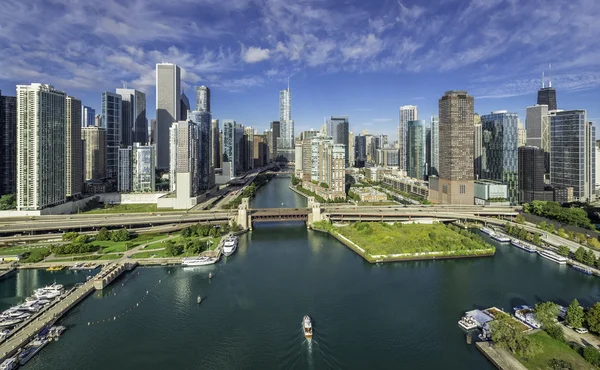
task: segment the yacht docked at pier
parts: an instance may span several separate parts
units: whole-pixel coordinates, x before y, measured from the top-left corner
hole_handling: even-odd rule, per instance
[[[538,250],[537,253],[542,257],[552,261],[559,264],[563,265],[567,263],[567,258],[559,255],[553,252],[545,250]]]
[[[514,246],[520,249],[530,253],[534,253],[538,250],[535,246],[530,244],[516,239],[512,239],[510,243]]]
[[[190,257],[186,258],[182,258],[182,265],[185,266],[201,266],[208,265],[216,263],[218,259],[213,257]]]
[[[223,254],[227,257],[231,255],[236,251],[238,243],[238,239],[239,240],[237,236],[230,236],[224,241],[223,250]]]

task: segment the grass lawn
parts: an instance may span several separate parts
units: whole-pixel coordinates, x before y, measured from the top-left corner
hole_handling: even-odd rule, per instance
[[[151,258],[154,254],[155,258],[159,258],[170,257],[166,254],[166,250],[159,250],[157,251],[152,251],[136,253],[131,256],[132,259],[139,258]]]
[[[158,209],[156,204],[129,204],[109,205],[108,208],[95,209],[83,213],[90,214],[94,214],[117,213],[139,213],[156,212],[160,212],[179,211],[181,210],[163,209]]]
[[[0,255],[14,255],[21,254],[26,252],[30,252],[34,250],[46,250],[49,248],[45,246],[12,246],[10,247],[0,248]]]
[[[110,260],[117,259],[123,256],[119,253],[116,254],[104,254],[98,259],[101,260]]]
[[[358,222],[345,227],[334,228],[337,232],[355,243],[372,255],[379,255],[413,253],[442,252],[451,252],[461,255],[473,255],[494,247],[483,242],[481,238],[466,231],[462,234],[451,229],[443,224],[397,224],[391,225],[383,223],[362,223]]]
[[[595,369],[594,366],[585,361],[585,359],[567,345],[553,339],[544,331],[540,331],[530,335],[531,339],[539,344],[541,351],[531,358],[526,359],[517,357],[520,362],[529,369],[548,369],[548,361],[554,358],[565,360],[572,364],[573,369]]]
[[[168,236],[164,234],[142,234],[138,236],[138,237],[125,242],[101,241],[95,241],[90,243],[94,245],[98,245],[102,247],[101,253],[113,253],[117,252],[121,253],[126,251],[126,243],[132,243],[132,245],[129,249],[136,247],[143,244],[150,243],[163,239],[166,239]]]
[[[74,255],[70,257],[61,258],[52,260],[47,262],[51,263],[60,262],[82,261],[91,261],[101,259],[102,255],[94,254],[96,255]]]

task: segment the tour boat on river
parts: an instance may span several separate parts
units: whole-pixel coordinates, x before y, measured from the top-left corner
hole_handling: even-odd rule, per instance
[[[303,319],[303,326],[304,334],[305,338],[310,339],[312,338],[313,334],[312,323],[310,318],[307,314]]]
[[[578,265],[572,265],[572,268],[587,275],[592,275],[593,273],[591,269],[592,268],[587,267],[583,267]]]
[[[528,243],[526,243],[516,239],[512,239],[510,244],[520,249],[530,253],[535,253],[537,249],[536,247]]]
[[[492,239],[497,241],[501,243],[508,243],[510,240],[511,239],[501,234],[493,233],[490,235]]]
[[[218,259],[217,258],[205,257],[190,257],[188,258],[183,258],[182,261],[182,265],[185,266],[201,266],[208,265],[216,263]]]
[[[538,250],[537,253],[542,257],[552,261],[559,264],[563,265],[567,263],[567,258],[559,255],[553,252],[544,250]]]
[[[480,228],[480,231],[486,234],[491,236],[491,235],[495,234],[493,230],[485,227],[481,227],[483,228]]]

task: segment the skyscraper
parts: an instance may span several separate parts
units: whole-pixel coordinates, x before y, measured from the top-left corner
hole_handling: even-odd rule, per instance
[[[81,127],[87,127],[94,126],[95,124],[95,111],[93,108],[86,106],[82,106],[81,119]]]
[[[540,105],[544,105],[548,106],[548,111],[556,110],[557,108],[556,90],[550,86],[548,87],[543,87],[538,91],[537,104]]]
[[[515,113],[509,113],[506,111],[495,111],[488,115],[482,115],[481,118],[482,125],[483,151],[481,167],[481,178],[491,180],[498,181],[508,186],[508,198],[511,204],[518,204],[518,115]]]
[[[439,166],[439,118],[436,116],[432,116],[430,120],[431,136],[431,157],[430,170],[429,175],[438,176]]]
[[[185,92],[182,91],[180,97],[180,117],[179,119],[183,121],[189,119],[188,114],[188,113],[191,109],[191,106],[188,98],[185,93]]]
[[[281,125],[280,121],[272,121],[270,124],[270,128],[272,132],[271,139],[273,139],[269,143],[270,148],[271,152],[271,158],[274,162],[277,158],[278,156],[278,149],[279,141],[281,134]]]
[[[118,172],[118,151],[121,145],[121,131],[122,109],[122,101],[120,95],[110,92],[104,92],[102,95],[102,117],[103,127],[106,128],[107,138],[107,157],[106,161],[107,165],[106,176],[111,179],[117,180]]]
[[[565,188],[572,187],[575,200],[584,201],[593,201],[594,197],[593,193],[595,172],[593,165],[595,161],[593,147],[594,149],[595,134],[593,125],[586,121],[586,110],[572,110],[568,111],[558,111],[550,112],[551,142],[550,172],[552,185]]]
[[[66,199],[65,171],[66,155],[66,96],[64,92],[55,90],[53,86],[44,84],[35,83],[30,85],[17,85],[17,209],[28,211],[40,210],[50,206],[64,203]]]
[[[523,126],[520,120],[518,120],[518,147],[524,146],[527,145],[527,131]]]
[[[196,87],[196,110],[198,111],[207,112],[211,112],[210,95],[210,90],[208,87],[204,86],[198,86],[200,87]]]
[[[191,121],[179,121],[172,124],[170,131],[170,146],[171,150],[170,157],[170,192],[177,191],[179,196],[180,191],[185,196],[191,196],[198,193],[198,175],[197,171],[198,167],[197,156],[199,152],[198,148],[199,142],[197,125]],[[178,180],[183,180],[185,183],[180,184]]]
[[[131,192],[133,187],[133,170],[132,147],[130,146],[119,148],[118,153],[118,177],[117,186],[118,192]]]
[[[211,142],[212,120],[211,113],[207,111],[192,111],[190,114],[189,120],[196,124],[198,139],[197,170],[198,188],[199,191],[205,191],[210,189],[214,184],[214,171],[211,166]]]
[[[251,127],[245,127],[244,130],[245,143],[244,166],[244,170],[250,170],[254,168],[254,129]],[[290,161],[294,159],[295,158],[291,158]]]
[[[482,130],[482,123],[478,123],[474,125],[474,179],[478,180],[482,178],[481,176],[482,162],[483,143]]]
[[[465,91],[452,90],[447,92],[439,101],[439,177],[430,177],[430,190],[429,197],[433,202],[447,204],[457,204],[470,205],[474,203],[473,161],[474,139],[474,99]]]
[[[360,135],[355,137],[355,167],[360,168],[364,168],[367,158],[367,137],[364,135]]]
[[[288,88],[280,91],[280,134],[277,143],[278,156],[282,156],[290,161],[294,160],[294,121],[292,120],[291,107],[291,90],[288,83]]]
[[[156,143],[157,169],[168,169],[170,164],[169,156],[170,152],[169,146],[170,140],[170,136],[169,132],[171,125],[181,117],[180,112],[180,90],[180,69],[177,65],[169,63],[160,63],[156,65],[156,124],[157,128],[155,137]]]
[[[0,90],[0,196],[6,194],[14,194],[16,191],[16,156],[17,110],[17,106],[16,97],[10,96],[3,96]]]
[[[146,116],[146,97],[144,93],[134,89],[118,88],[115,92],[121,96],[122,104],[122,118],[121,145],[130,146],[135,142],[146,144],[148,141],[148,132]]]
[[[534,106],[527,107],[526,114],[526,145],[538,147],[544,151],[545,167],[546,174],[550,174],[550,127],[548,113],[548,105],[536,105]]]
[[[552,200],[552,198],[548,199],[546,197],[544,178],[545,173],[545,153],[543,149],[533,146],[524,146],[518,148],[518,177],[519,201],[522,203],[528,203],[534,200]]]
[[[83,156],[81,136],[81,116],[82,108],[81,101],[71,96],[66,96],[66,136],[65,140],[66,144],[66,155],[65,171],[66,177],[65,181],[66,191],[66,196],[74,196],[82,193],[83,165]]]
[[[106,129],[99,127],[93,126],[82,128],[82,137],[85,144],[84,153],[85,151],[84,176],[84,180],[98,180],[106,177],[106,150],[107,146]]]
[[[334,141],[334,144],[340,144],[344,145],[345,151],[345,158],[347,162],[350,157],[348,153],[349,149],[349,120],[347,116],[331,116],[327,121],[328,135],[332,137]],[[346,163],[346,168],[350,164]]]
[[[236,129],[237,123],[233,120],[223,120],[223,133],[222,137],[223,141],[223,153],[222,158],[224,175],[226,175],[226,166],[229,170],[229,177],[232,178],[236,176],[236,170],[237,172],[236,163],[237,152],[239,148],[236,141]]]
[[[355,140],[353,132],[350,131],[348,134],[348,146],[347,150],[348,154],[347,160],[349,167],[353,167],[355,164]]]
[[[407,175],[412,178],[423,180],[426,174],[426,147],[425,143],[426,137],[426,125],[424,120],[411,120],[407,122],[407,151],[406,155],[407,161]]]
[[[220,147],[220,141],[219,132],[220,134],[219,119],[212,119],[211,124],[211,138],[210,142],[211,146],[211,166],[214,168],[221,168],[221,161],[220,156],[221,158]],[[207,94],[210,96],[210,93]]]
[[[132,192],[152,192],[155,188],[155,165],[154,146],[143,146],[138,143],[134,143],[132,157],[133,176]]]
[[[403,170],[407,170],[407,160],[406,156],[407,150],[407,136],[408,122],[411,121],[418,120],[418,110],[417,106],[411,105],[404,106],[400,106],[400,110],[398,132],[399,154],[399,169]]]

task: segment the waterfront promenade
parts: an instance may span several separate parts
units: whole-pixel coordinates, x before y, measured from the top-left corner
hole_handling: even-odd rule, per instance
[[[15,354],[21,348],[30,341],[32,337],[39,333],[45,327],[51,325],[65,313],[95,290],[93,280],[90,280],[77,287],[65,297],[58,302],[52,305],[34,317],[27,324],[23,326],[7,339],[0,344],[0,361]]]

